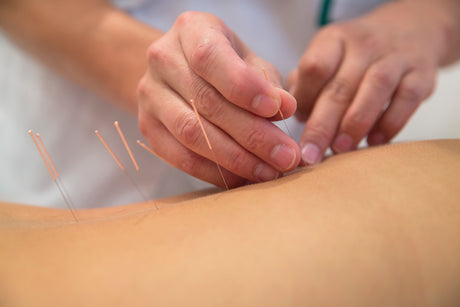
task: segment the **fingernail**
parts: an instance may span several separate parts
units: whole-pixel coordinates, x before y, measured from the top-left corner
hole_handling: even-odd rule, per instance
[[[288,92],[293,96],[294,96],[296,88],[296,87],[297,86],[293,85],[289,87]]]
[[[320,151],[317,145],[311,143],[307,143],[302,149],[302,159],[305,163],[310,165],[318,163],[320,160]]]
[[[338,153],[340,153],[347,152],[351,150],[353,146],[353,140],[348,134],[344,133],[342,133],[336,138],[332,146],[333,150]]]
[[[254,175],[259,181],[264,182],[273,180],[278,178],[279,177],[279,173],[269,165],[263,163],[259,163],[256,167],[254,171]]]
[[[281,103],[280,98],[275,99],[275,98],[265,95],[260,94],[260,95],[255,96],[252,102],[252,107],[256,112],[258,115],[266,117],[270,117],[274,115],[278,112]]]
[[[383,133],[377,132],[375,133],[371,133],[369,136],[367,141],[369,145],[373,146],[377,145],[381,145],[385,143],[385,136]]]
[[[286,145],[282,144],[280,145],[276,145],[272,150],[270,156],[272,160],[272,162],[279,168],[277,169],[286,170],[292,168],[296,160],[296,154],[295,150]]]

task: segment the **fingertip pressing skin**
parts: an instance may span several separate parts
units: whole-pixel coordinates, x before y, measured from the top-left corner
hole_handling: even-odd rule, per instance
[[[306,143],[300,146],[302,146],[301,155],[302,153],[302,160],[305,164],[309,165],[313,165],[319,163],[321,160],[321,154],[320,150],[318,146],[312,143]]]
[[[339,153],[347,152],[353,149],[355,145],[354,146],[355,142],[354,140],[349,134],[345,133],[340,133],[336,138],[333,143],[331,147],[334,152]]]
[[[264,163],[260,163],[255,167],[254,171],[254,175],[259,181],[260,182],[265,182],[273,180],[279,178],[280,174],[279,172],[275,170],[270,166]]]
[[[287,172],[291,170],[294,166],[298,165],[299,160],[299,156],[297,148],[292,148],[290,145],[281,144],[273,147],[273,148],[270,154],[272,161],[276,161],[276,165],[281,171]]]
[[[381,145],[387,143],[386,138],[384,134],[380,132],[376,131],[373,131],[368,135],[367,140],[368,145],[373,146]]]

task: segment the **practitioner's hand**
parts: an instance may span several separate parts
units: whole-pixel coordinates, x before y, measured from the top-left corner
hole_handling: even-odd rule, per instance
[[[434,87],[437,68],[444,50],[444,36],[440,27],[442,15],[436,13],[435,7],[415,1],[404,1],[384,6],[368,15],[345,23],[333,24],[323,29],[314,39],[301,60],[297,69],[289,76],[288,87],[298,101],[298,114],[301,119],[308,119],[300,143],[303,161],[310,165],[319,162],[329,146],[337,153],[353,150],[366,135],[370,146],[388,142],[399,132],[422,101],[430,95]]]
[[[287,118],[294,114],[296,107],[295,99],[281,88],[281,76],[272,66],[252,53],[224,23],[213,15],[196,12],[189,12],[181,15],[170,30],[161,38],[153,43],[148,50],[148,69],[138,86],[139,102],[138,112],[140,129],[156,153],[170,164],[194,176],[222,187],[224,186],[214,162],[214,157],[208,146],[190,102],[190,98],[194,100],[218,162],[225,168],[224,173],[226,181],[231,188],[240,185],[248,180],[256,182],[274,179],[282,172],[290,171],[297,166],[300,160],[300,149],[296,142],[287,136],[270,121],[278,119],[279,108]],[[265,79],[263,69],[267,71],[271,83]]]

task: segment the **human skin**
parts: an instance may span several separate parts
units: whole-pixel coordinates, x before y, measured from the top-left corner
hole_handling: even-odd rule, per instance
[[[319,162],[327,148],[331,147],[337,153],[354,150],[363,138],[367,137],[368,144],[376,145],[388,142],[400,131],[423,100],[433,92],[438,67],[451,63],[460,57],[460,2],[456,0],[408,0],[391,2],[360,18],[326,27],[316,35],[301,59],[297,69],[291,73],[288,86],[296,98],[299,106],[298,115],[304,119],[308,118],[300,143],[303,161],[312,164]]]
[[[281,171],[289,171],[295,168],[300,160],[300,150],[297,144],[269,121],[255,115],[266,116],[281,119],[279,112],[280,107],[286,119],[294,113],[296,106],[295,99],[281,88],[281,77],[274,67],[254,54],[215,16],[198,12],[182,14],[173,28],[166,34],[154,28],[144,25],[110,5],[107,1],[74,0],[37,2],[30,0],[0,1],[0,25],[13,41],[53,69],[112,101],[124,109],[139,114],[140,128],[159,156],[175,166],[196,177],[222,186],[222,179],[214,171],[214,162],[205,143],[201,143],[202,133],[189,103],[191,98],[195,98],[197,108],[204,115],[217,114],[212,110],[203,108],[212,94],[201,86],[197,75],[190,81],[190,70],[181,71],[179,67],[189,67],[177,61],[184,54],[178,49],[179,43],[176,30],[179,26],[181,35],[188,34],[190,52],[199,45],[211,28],[219,26],[227,32],[235,46],[233,58],[228,58],[230,49],[223,58],[229,65],[218,74],[227,76],[232,80],[220,80],[221,92],[233,95],[235,106],[228,105],[222,109],[222,115],[229,116],[221,125],[226,125],[224,130],[232,137],[222,138],[224,134],[219,130],[219,138],[214,138],[216,133],[205,120],[205,125],[214,144],[215,152],[222,165],[230,170],[225,172],[227,182],[232,187],[244,184],[247,180],[258,181],[270,180],[279,176]],[[153,95],[144,77],[139,86],[140,100],[137,99],[137,84],[147,69],[146,52],[152,41],[157,47],[168,41],[172,42],[162,50],[174,59],[173,66],[167,66],[156,63],[148,69],[155,75],[171,78],[175,74],[177,78],[172,84],[153,83],[162,87]],[[170,89],[181,85],[190,90],[183,104],[178,107],[177,94],[171,95]],[[260,106],[250,110],[254,113],[244,111],[238,107],[249,103],[250,95],[267,98],[256,99]],[[165,65],[167,58],[163,58],[152,45],[148,52],[148,59],[156,58]],[[203,154],[206,158],[182,146],[182,142]],[[188,33],[184,24],[186,20],[193,21]],[[245,61],[238,66],[235,62],[241,56]],[[265,79],[263,69],[267,72],[270,82]],[[204,64],[197,52],[197,62]],[[242,88],[248,89],[244,95],[240,94]],[[249,148],[253,152],[242,149]],[[219,33],[221,39],[225,38]]]
[[[280,119],[279,107],[286,119],[294,114],[296,107],[295,100],[285,91],[281,89],[281,77],[274,67],[251,52],[237,36],[218,18],[210,14],[198,12],[188,12],[180,15],[173,26],[165,35],[150,46],[147,53],[149,67],[139,84],[139,124],[143,134],[157,154],[176,167],[192,175],[223,187],[221,178],[215,172],[214,154],[219,164],[223,166],[225,179],[230,187],[242,185],[248,180],[256,182],[272,180],[278,177],[280,173],[293,170],[300,163],[300,148],[294,141],[267,119],[272,117]],[[193,98],[214,150],[210,151],[196,116],[190,105],[190,98]],[[268,75],[274,86],[264,77],[264,69]]]
[[[431,92],[437,66],[451,62],[458,57],[460,31],[459,4],[457,0],[407,0],[387,5],[360,19],[328,27],[316,37],[302,59],[289,84],[300,106],[299,114],[306,116],[312,111],[299,145],[270,122],[281,118],[280,109],[286,119],[296,110],[296,100],[282,89],[281,76],[274,67],[257,56],[216,16],[199,12],[188,12],[180,15],[171,29],[165,33],[144,25],[117,10],[105,1],[74,0],[38,2],[30,0],[5,0],[0,3],[0,26],[20,45],[58,71],[83,84],[127,109],[138,113],[140,129],[157,155],[169,163],[193,176],[223,187],[222,179],[215,169],[214,157],[208,146],[189,101],[193,98],[212,143],[217,162],[223,166],[225,179],[230,187],[242,186],[248,180],[257,182],[271,180],[295,168],[302,159],[309,165],[320,161],[326,149],[338,135],[333,147],[338,152],[352,150],[361,138],[371,132],[368,143],[376,144],[388,141],[402,127],[418,104]],[[391,97],[391,105],[380,119],[379,115]],[[267,71],[269,82],[264,78],[263,69]],[[354,137],[351,141],[343,133]],[[136,83],[139,99],[136,99]]]
[[[458,187],[460,168],[460,140],[446,140],[382,146],[331,157],[321,164],[303,169],[285,178],[197,198],[187,196],[183,199],[161,200],[151,203],[79,211],[80,223],[75,223],[68,211],[8,204],[0,204],[0,303],[5,306],[80,306],[84,305],[111,306],[350,306],[458,306],[460,302],[460,191]]]

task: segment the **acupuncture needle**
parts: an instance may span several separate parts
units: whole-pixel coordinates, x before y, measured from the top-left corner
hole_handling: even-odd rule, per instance
[[[53,161],[49,155],[47,150],[41,138],[39,133],[36,133],[36,137],[38,140],[42,148],[45,155],[46,156],[53,171],[59,184],[62,188],[65,195],[69,202],[70,206],[74,212],[76,211],[75,206],[74,206],[69,193],[68,192],[57,170],[54,165]]]
[[[292,138],[292,133],[291,133],[289,128],[287,124],[283,113],[280,107],[279,112],[279,113],[283,121],[285,127],[290,137]],[[270,82],[269,77],[268,79],[268,75],[265,69],[262,69],[265,77],[268,82]]]
[[[115,121],[114,124],[118,132],[131,159],[140,177],[149,196],[152,201],[153,199],[153,197],[150,192],[145,180],[135,159],[128,144],[120,127],[118,121]]]
[[[109,152],[120,168],[124,173],[130,180],[133,185],[136,189],[141,197],[144,201],[148,201],[147,200],[144,195],[139,188],[137,183],[135,181],[126,170],[119,160],[105,141],[101,134],[100,134],[98,130],[94,130],[95,133],[99,138],[107,150]]]
[[[137,140],[137,143],[142,147],[151,153],[156,156],[156,153],[150,148],[142,142],[139,140]]]
[[[205,130],[199,114],[196,108],[194,101],[194,99],[190,99],[193,109],[196,115],[200,126],[203,133],[208,146],[213,155],[214,161],[216,164],[221,177],[226,188],[226,190],[229,190],[229,188],[226,181],[221,168],[218,162],[214,151],[212,147],[206,132]]]
[[[40,136],[37,132],[37,139],[36,139],[34,135],[32,130],[29,130],[28,132],[32,139],[50,174],[60,193],[65,202],[73,217],[78,224],[79,220],[76,214],[75,210],[71,204],[70,199],[68,200],[61,187],[59,182],[57,180],[59,177],[58,173],[55,168],[45,147],[42,141],[41,140]],[[39,141],[43,149],[43,152],[39,144],[37,141],[38,138]],[[45,154],[48,159],[49,163],[45,157]],[[60,180],[60,181],[62,185],[62,181]]]

